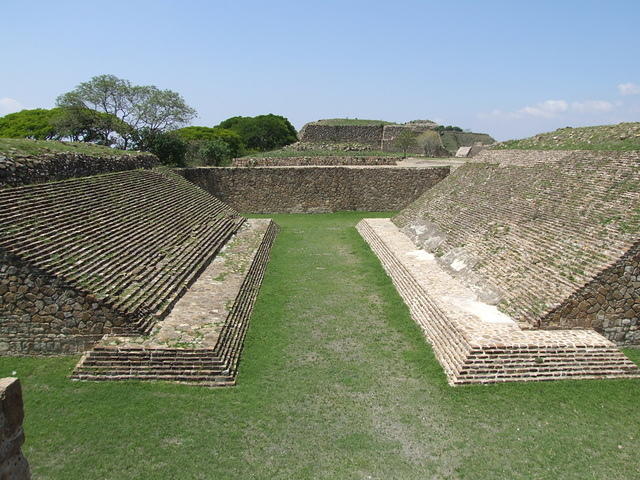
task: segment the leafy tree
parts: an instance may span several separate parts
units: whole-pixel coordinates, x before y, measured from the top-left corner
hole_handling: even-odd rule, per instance
[[[409,129],[403,129],[396,137],[394,140],[394,146],[400,150],[401,150],[403,154],[403,158],[406,158],[407,151],[418,146],[418,144],[416,140],[417,134],[413,131]]]
[[[220,140],[227,144],[230,157],[240,157],[244,152],[244,143],[241,136],[236,132],[232,130],[218,127],[188,126],[174,131],[184,140],[190,143],[200,143],[213,140]]]
[[[70,138],[74,141],[80,141],[96,143],[101,145],[110,146],[116,143],[118,137],[122,138],[131,136],[131,127],[123,121],[111,114],[100,112],[82,107],[59,108],[59,114],[53,118],[52,123],[59,138]]]
[[[427,157],[435,157],[444,155],[448,157],[448,154],[442,145],[439,133],[436,131],[430,130],[422,133],[416,138],[416,142],[423,151]]]
[[[86,109],[112,115],[129,125],[129,132],[122,137],[124,147],[127,147],[135,131],[140,130],[146,130],[156,132],[165,132],[179,127],[188,123],[196,114],[195,110],[188,106],[182,97],[177,93],[170,90],[161,90],[154,86],[136,86],[127,80],[121,79],[113,75],[100,75],[80,84],[73,90],[59,96],[56,102],[59,107],[81,111]]]
[[[25,110],[0,117],[0,137],[11,138],[28,138],[42,140],[49,140],[58,138],[58,134],[53,123],[54,119],[60,114],[62,110],[58,108],[52,109],[39,109]]]
[[[135,132],[133,139],[133,143],[135,148],[155,154],[163,165],[175,167],[180,167],[185,166],[185,159],[188,149],[188,144],[173,132],[161,132],[149,129],[142,129]]]
[[[238,133],[243,140],[246,147],[253,150],[264,151],[281,147],[293,143],[297,140],[297,132],[291,123],[284,117],[272,114],[253,117],[244,117],[240,116],[232,117],[220,123],[218,127],[232,130]]]

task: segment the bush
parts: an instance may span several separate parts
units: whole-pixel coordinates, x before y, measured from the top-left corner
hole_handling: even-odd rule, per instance
[[[220,139],[214,139],[202,142],[199,148],[199,156],[203,164],[210,166],[216,166],[221,164],[232,157],[232,155],[227,143]]]
[[[235,131],[228,129],[216,127],[212,128],[199,126],[190,126],[173,131],[181,138],[188,143],[216,140],[221,140],[226,144],[229,150],[229,158],[243,156],[245,148],[244,143],[240,135]]]
[[[174,167],[181,167],[185,166],[185,159],[188,149],[188,144],[179,136],[173,133],[166,133],[154,131],[147,129],[143,129],[136,132],[135,143],[135,147],[140,150],[144,151],[148,151],[156,155],[163,165]]]

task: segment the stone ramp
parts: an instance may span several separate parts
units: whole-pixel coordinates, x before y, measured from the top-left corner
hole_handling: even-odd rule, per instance
[[[446,374],[450,385],[493,383],[511,381],[533,381],[567,379],[619,378],[640,377],[640,372],[637,366],[623,355],[612,342],[592,330],[522,330],[517,323],[494,307],[479,301],[474,293],[443,270],[432,255],[417,248],[389,219],[364,219],[356,226],[359,232],[376,254],[408,307],[414,320],[421,326]]]
[[[0,252],[5,251],[49,275],[65,282],[73,288],[89,294],[115,311],[136,321],[135,328],[140,331],[148,331],[156,320],[164,316],[244,220],[231,208],[179,176],[163,170],[146,171],[134,170],[0,190]]]
[[[199,277],[164,320],[158,323],[149,336],[105,336],[95,348],[83,356],[72,374],[72,378],[78,380],[162,380],[195,383],[212,386],[234,385],[240,356],[253,305],[256,300],[269,257],[269,253],[278,229],[277,225],[269,219],[251,219],[246,222]]]

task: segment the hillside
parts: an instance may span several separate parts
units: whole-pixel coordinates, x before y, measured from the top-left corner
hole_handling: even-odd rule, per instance
[[[527,149],[550,150],[600,150],[621,151],[640,150],[640,122],[575,128],[567,127],[550,132],[539,134],[529,138],[502,142],[494,147],[494,149]]]
[[[70,142],[24,139],[0,138],[0,155],[9,157],[34,155],[63,152],[68,153],[78,153],[99,156],[126,155],[136,155],[141,152],[119,150],[108,147],[82,142]]]

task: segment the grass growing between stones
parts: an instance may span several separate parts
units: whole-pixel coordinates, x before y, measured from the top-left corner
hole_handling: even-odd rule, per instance
[[[379,263],[353,227],[359,219],[372,214],[340,213],[323,215],[274,215],[281,228],[251,322],[236,388],[217,389],[158,383],[71,383],[67,378],[78,357],[0,359],[0,376],[17,372],[23,383],[26,407],[26,453],[36,478],[45,479],[275,479],[558,479],[639,478],[637,453],[640,449],[640,380],[576,381],[449,388],[440,366]],[[628,355],[640,362],[640,350],[630,350]]]

